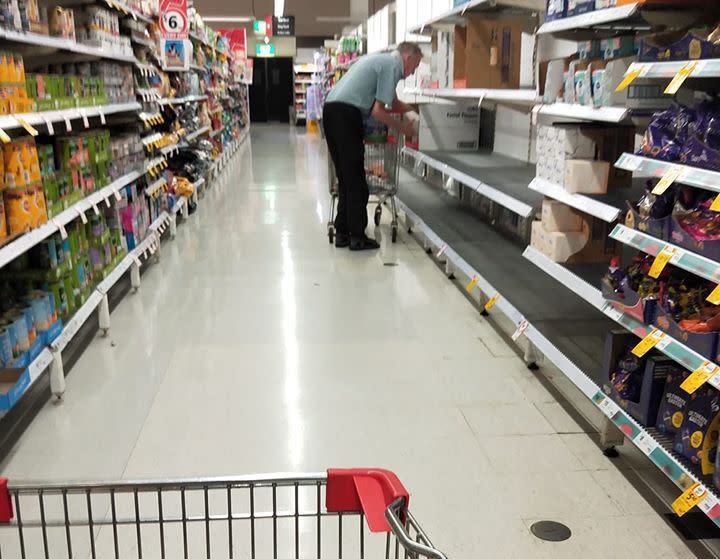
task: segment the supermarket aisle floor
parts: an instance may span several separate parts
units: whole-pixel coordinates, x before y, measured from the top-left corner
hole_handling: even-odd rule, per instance
[[[113,313],[111,337],[96,339],[69,375],[65,402],[46,405],[3,466],[5,476],[36,479],[207,476],[281,471],[310,472],[332,467],[371,465],[394,469],[413,493],[412,508],[431,536],[452,558],[503,557],[629,557],[654,559],[691,556],[686,547],[548,393],[494,329],[482,320],[456,287],[447,281],[414,241],[405,235],[392,247],[387,227],[380,253],[355,254],[328,246],[325,234],[328,201],[324,152],[318,139],[297,134],[286,126],[257,127],[224,179],[208,191],[197,214],[179,226],[177,240],[163,244],[162,262],[146,270],[140,294],[127,296]],[[527,527],[539,518],[565,521],[574,532],[570,541],[554,545],[534,539]]]

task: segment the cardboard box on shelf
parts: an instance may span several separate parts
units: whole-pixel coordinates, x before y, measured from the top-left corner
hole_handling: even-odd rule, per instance
[[[610,163],[606,161],[599,161],[583,159],[570,159],[565,162],[565,166],[564,189],[571,193],[594,194],[602,194],[607,193],[608,183],[608,178],[610,170]]]
[[[421,123],[419,134],[419,149],[423,151],[448,150],[453,151],[476,151],[479,146],[479,126],[474,128],[454,127],[443,126],[439,127],[429,127]]]
[[[582,215],[576,210],[556,200],[544,199],[542,206],[542,225],[545,231],[550,232],[578,232],[582,231],[583,221]]]
[[[531,245],[552,260],[559,263],[583,263],[606,262],[613,256],[618,254],[618,244],[608,237],[610,231],[609,224],[590,216],[582,216],[582,229],[578,232],[552,232],[545,230],[541,222],[532,223]]]
[[[523,25],[520,21],[508,19],[486,19],[472,15],[467,18],[466,37],[466,69],[467,87],[474,88],[503,89],[518,89],[520,84],[521,40]]]
[[[466,28],[461,26],[455,26],[453,36],[453,70],[452,68],[453,83],[466,80],[466,60],[467,38]]]

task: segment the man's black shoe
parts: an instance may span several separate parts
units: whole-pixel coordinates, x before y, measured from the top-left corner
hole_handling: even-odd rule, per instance
[[[362,238],[355,238],[351,239],[349,247],[351,251],[374,250],[380,248],[380,245],[376,240],[364,237]]]
[[[351,240],[349,235],[341,234],[336,234],[335,239],[335,248],[346,248],[351,244]]]

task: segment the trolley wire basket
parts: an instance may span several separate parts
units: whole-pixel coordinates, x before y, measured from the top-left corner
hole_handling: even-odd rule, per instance
[[[281,558],[307,559],[312,558],[414,558],[445,559],[445,555],[436,549],[408,509],[409,495],[393,472],[375,469],[355,469],[297,476],[288,474],[200,479],[42,484],[12,483],[0,478],[0,557],[5,559],[106,558],[212,559]]]
[[[383,205],[389,200],[391,205],[392,217],[391,225],[392,231],[392,243],[397,241],[398,221],[395,199],[398,189],[400,168],[401,142],[395,138],[389,138],[387,142],[365,141],[365,157],[364,162],[365,176],[371,198],[370,202],[376,204],[374,215],[374,222],[376,226],[380,226]],[[331,157],[328,153],[328,165],[329,191],[331,198],[330,218],[328,224],[328,238],[330,243],[334,242],[335,233],[334,216],[339,186],[337,173]]]

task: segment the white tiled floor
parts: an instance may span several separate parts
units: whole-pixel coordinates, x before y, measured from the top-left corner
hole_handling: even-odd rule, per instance
[[[128,296],[112,314],[111,337],[94,341],[69,375],[64,403],[46,405],[19,442],[3,470],[10,478],[145,478],[179,476],[210,476],[281,471],[304,472],[334,467],[372,465],[394,469],[412,492],[412,508],[433,539],[451,558],[506,557],[654,558],[691,556],[690,552],[509,348],[410,238],[403,234],[395,247],[386,242],[379,253],[354,254],[329,246],[324,234],[327,215],[326,164],[319,140],[296,134],[288,126],[254,127],[252,145],[247,145],[224,180],[210,188],[197,213],[179,227],[178,239],[163,246],[162,262],[146,271],[140,293]],[[565,521],[574,532],[570,541],[554,544],[538,541],[528,528],[537,518]]]

